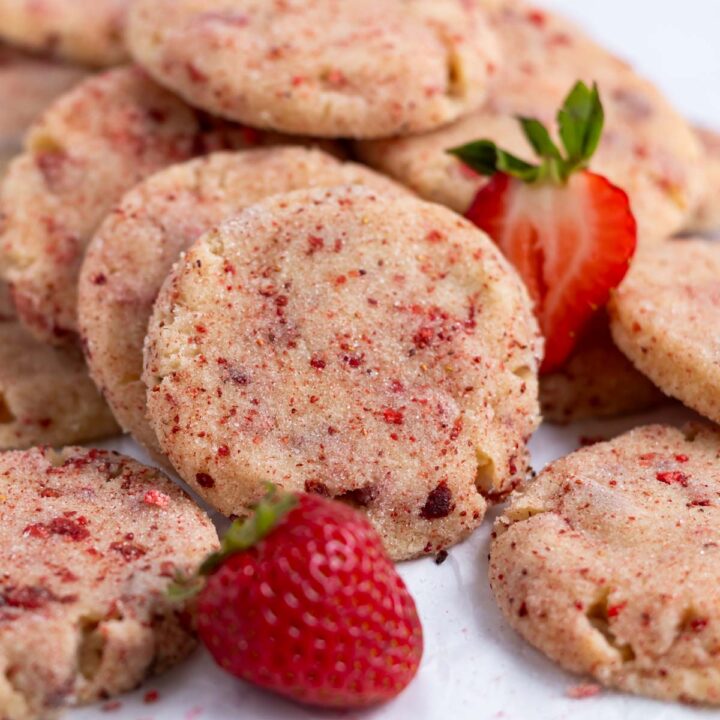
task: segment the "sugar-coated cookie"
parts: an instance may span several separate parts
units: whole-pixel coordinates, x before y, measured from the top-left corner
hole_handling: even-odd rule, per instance
[[[662,403],[664,396],[650,380],[639,372],[615,344],[610,333],[607,315],[601,312],[588,326],[569,360],[561,370],[540,376],[540,399],[543,418],[553,423],[564,424],[587,419],[615,417],[642,412]]]
[[[550,465],[522,494],[518,494],[496,524],[490,555],[490,583],[504,616],[523,637],[568,670],[592,676],[604,685],[661,699],[720,704],[720,532],[720,483],[717,460],[720,450],[720,434],[715,427],[690,426],[684,430],[651,425],[628,433],[613,441],[588,447]]]
[[[109,409],[89,376],[80,350],[75,347],[56,348],[37,341],[17,322],[6,286],[0,282],[0,450],[23,448],[39,444],[55,446],[84,442],[116,434],[119,429]]]
[[[85,72],[77,68],[47,61],[7,47],[0,44],[0,96],[6,100],[0,109],[0,177],[13,156],[21,151],[23,134],[40,113],[59,95],[68,90],[85,76]]]
[[[381,137],[429,130],[455,119],[480,105],[499,60],[495,36],[487,24],[485,11],[479,0],[136,0],[128,20],[128,44],[136,60],[158,80],[184,97],[189,103],[234,120],[279,131],[327,137]]]
[[[616,344],[631,359],[635,366],[661,389],[716,422],[720,422],[720,244],[712,241],[692,239],[666,241],[641,253],[636,259],[627,277],[615,293],[610,305],[611,327]]]
[[[140,69],[128,67],[93,76],[56,101],[27,135],[25,152],[13,162],[0,191],[0,211],[5,219],[0,234],[0,274],[11,283],[20,320],[39,338],[54,343],[66,342],[76,331],[77,281],[86,246],[105,215],[126,191],[155,171],[215,148],[263,144],[266,136],[254,130],[221,124],[192,109],[149,79]]]
[[[142,379],[142,349],[153,304],[162,283],[182,251],[211,227],[270,195],[303,188],[359,183],[372,187],[382,195],[407,194],[408,190],[362,165],[341,162],[321,150],[296,147],[278,147],[237,152],[218,153],[171,167],[152,176],[129,192],[110,214],[89,246],[82,270],[79,291],[79,309],[81,333],[91,372],[123,427],[157,456],[161,451],[146,418],[146,389]]]
[[[536,117],[554,128],[556,114],[567,92],[577,81],[598,82],[607,117],[605,134],[590,167],[629,192],[642,241],[668,237],[682,227],[700,201],[704,180],[699,143],[688,123],[675,111],[657,89],[571,24],[551,13],[515,0],[483,0],[492,16],[493,25],[501,41],[502,62],[483,108],[437,131],[417,136],[358,144],[361,158],[412,187],[424,198],[448,205],[462,214],[467,211],[476,192],[486,181],[446,152],[450,148],[481,138],[489,138],[512,152],[532,160],[534,156],[521,131],[516,115]]]
[[[703,152],[703,162],[705,173],[705,183],[702,201],[686,227],[688,231],[717,233],[720,229],[720,134],[716,131],[697,127],[695,131],[701,143]]]
[[[180,475],[221,512],[243,514],[265,491],[267,481],[288,489],[321,493],[351,503],[368,514],[395,560],[435,552],[464,538],[481,523],[488,497],[502,496],[524,479],[527,468],[526,440],[538,424],[537,383],[538,335],[527,294],[515,272],[483,233],[451,211],[410,197],[387,197],[358,186],[300,191],[267,199],[203,236],[173,270],[157,301],[146,344],[145,379],[148,389],[148,416],[161,445]]]
[[[130,0],[0,0],[0,38],[31,50],[44,53],[73,62],[96,67],[103,67],[118,64],[127,58],[124,42],[125,16]]]
[[[177,573],[193,573],[206,554],[217,546],[217,534],[209,519],[184,492],[157,471],[118,454],[80,448],[69,448],[56,452],[46,448],[0,454],[0,697],[0,716],[5,720],[38,720],[53,716],[61,708],[105,698],[136,687],[145,677],[163,671],[186,657],[195,644],[191,618],[185,603],[170,601],[166,588]]]

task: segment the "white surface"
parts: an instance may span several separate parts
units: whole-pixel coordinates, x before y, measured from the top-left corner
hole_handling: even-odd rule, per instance
[[[189,662],[131,695],[121,697],[122,707],[109,714],[94,708],[71,712],[68,720],[210,720],[302,720],[321,718],[327,720],[431,720],[638,720],[693,720],[707,716],[711,711],[661,703],[606,691],[591,699],[573,700],[566,696],[567,691],[585,680],[565,673],[519,638],[505,623],[492,598],[487,579],[487,559],[491,517],[469,541],[452,549],[445,563],[437,567],[431,558],[404,564],[398,567],[417,603],[425,634],[425,653],[419,675],[405,693],[389,705],[364,713],[325,713],[296,706],[256,690],[219,671],[201,650]],[[652,422],[679,424],[695,417],[683,407],[671,405],[651,414],[609,422],[587,422],[567,428],[544,426],[532,440],[534,467],[539,470],[549,462],[579,447],[581,437],[610,438],[636,426]],[[129,440],[105,444],[146,461],[146,457]],[[159,702],[147,705],[142,698],[149,689],[159,690]]]
[[[487,582],[488,521],[471,540],[451,551],[449,559],[440,567],[430,559],[402,565],[400,570],[417,602],[425,630],[426,649],[421,671],[411,687],[395,703],[367,713],[333,714],[304,709],[261,693],[221,673],[202,652],[173,672],[133,694],[123,697],[121,708],[108,714],[95,707],[69,713],[70,720],[230,720],[298,720],[307,718],[389,720],[434,720],[439,717],[457,720],[684,720],[711,716],[711,711],[654,702],[610,692],[583,701],[566,698],[567,689],[583,681],[563,672],[519,639],[505,624],[492,599]],[[589,30],[655,80],[689,117],[720,126],[720,53],[717,49],[717,31],[720,24],[720,0],[546,0],[545,4],[576,17]],[[610,423],[589,423],[566,429],[543,427],[532,442],[535,469],[576,448],[581,435],[610,437],[643,422],[662,420],[679,423],[690,416],[685,410],[673,407],[659,413]],[[145,705],[142,699],[147,689],[159,690],[159,702]],[[128,441],[110,445],[143,458]]]

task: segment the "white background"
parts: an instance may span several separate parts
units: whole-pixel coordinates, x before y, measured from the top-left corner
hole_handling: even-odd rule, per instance
[[[587,700],[569,700],[565,692],[582,680],[564,673],[514,635],[495,608],[486,580],[489,521],[470,541],[452,550],[449,559],[440,567],[427,560],[402,565],[401,571],[416,599],[425,629],[426,650],[420,673],[407,692],[390,705],[367,713],[328,714],[279,701],[220,673],[203,653],[136,693],[122,698],[122,708],[109,714],[96,707],[70,713],[70,720],[211,720],[298,720],[307,718],[389,720],[600,720],[676,720],[717,716],[713,711],[687,708],[606,692]],[[688,116],[705,124],[720,126],[720,53],[717,34],[720,29],[720,0],[545,0],[546,6],[562,10],[582,23],[585,28],[656,81]],[[642,422],[659,419],[680,423],[689,413],[674,406],[658,414],[610,423],[592,423],[567,429],[543,428],[532,441],[535,469],[540,469],[550,460],[575,448],[581,435],[609,437]],[[149,706],[141,701],[146,690],[158,689],[161,700]],[[114,446],[141,457],[128,442]]]

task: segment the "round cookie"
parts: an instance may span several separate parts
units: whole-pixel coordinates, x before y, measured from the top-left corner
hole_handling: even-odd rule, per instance
[[[33,57],[13,49],[0,45],[0,97],[9,99],[0,110],[0,177],[4,172],[7,164],[13,156],[21,151],[23,134],[40,113],[59,95],[68,90],[86,75],[82,70]]]
[[[232,153],[218,153],[171,167],[152,176],[129,192],[110,214],[89,246],[83,266],[79,288],[79,312],[81,333],[91,373],[124,429],[157,455],[161,453],[155,436],[146,419],[146,388],[142,381],[143,343],[157,293],[179,255],[207,230],[251,205],[271,195],[305,188],[357,183],[372,187],[382,195],[407,194],[407,190],[364,166],[342,162],[319,150],[296,147],[279,147]]]
[[[0,274],[11,284],[19,318],[40,339],[53,343],[65,342],[77,331],[77,281],[86,246],[102,220],[124,193],[150,174],[209,150],[278,141],[254,130],[221,124],[194,110],[155,84],[138,68],[122,68],[91,77],[55,102],[27,135],[25,152],[13,163],[0,190],[0,211],[4,219],[0,242]]]
[[[125,16],[130,0],[94,0],[87,2],[75,0],[0,0],[0,38],[33,51],[47,53],[66,60],[96,67],[115,65],[125,60],[127,56],[124,44],[124,32]]]
[[[716,462],[720,451],[720,434],[716,428],[697,426],[682,431],[660,425],[637,429],[613,441],[588,447],[550,465],[523,493],[515,496],[505,514],[497,521],[490,553],[490,583],[502,611],[514,630],[569,671],[591,675],[604,685],[665,700],[720,704],[720,549],[720,485]]]
[[[148,387],[148,416],[162,447],[181,476],[222,512],[242,515],[263,494],[267,481],[297,491],[316,492],[346,501],[365,511],[380,533],[391,556],[397,560],[435,552],[464,538],[481,523],[488,497],[501,497],[524,479],[527,469],[526,441],[538,424],[536,371],[539,345],[529,299],[517,275],[483,233],[447,209],[408,197],[385,198],[360,186],[300,191],[270,198],[204,235],[174,269],[159,296],[146,342],[145,381]]]
[[[16,320],[5,284],[0,283],[0,450],[28,447],[39,444],[55,446],[89,441],[117,434],[119,429],[109,409],[89,376],[81,351],[75,347],[55,348],[35,340]]]
[[[134,58],[160,82],[183,96],[188,102],[225,117],[259,127],[323,137],[382,137],[429,130],[456,119],[481,104],[498,59],[496,39],[487,24],[485,11],[476,0],[294,0],[275,3],[266,0],[136,0],[128,20],[128,43]]]
[[[611,328],[615,342],[640,371],[648,377],[663,391],[716,422],[720,422],[720,245],[711,241],[689,240],[669,240],[639,254],[622,284],[615,292],[610,304]]]
[[[639,372],[620,351],[612,340],[607,315],[601,312],[586,329],[575,350],[562,370],[540,377],[540,400],[543,419],[560,424],[595,418],[608,418],[642,412],[662,403],[664,396],[651,381]]]
[[[42,448],[0,454],[0,568],[0,716],[7,720],[38,720],[53,715],[64,706],[86,703],[135,688],[146,676],[163,671],[186,657],[196,644],[186,605],[169,600],[166,588],[177,572],[191,573],[217,544],[217,535],[211,522],[183,491],[157,471],[118,454],[72,447],[59,452]]]
[[[606,112],[606,130],[591,167],[628,191],[643,239],[666,238],[681,228],[700,201],[703,181],[699,143],[689,126],[654,87],[572,25],[554,14],[511,0],[486,3],[501,43],[502,63],[482,109],[437,131],[417,136],[358,144],[358,152],[365,161],[407,184],[428,200],[442,203],[464,214],[477,191],[487,180],[475,174],[446,150],[480,138],[489,138],[522,157],[534,157],[515,116],[537,116],[550,127],[555,127],[555,116],[566,94],[578,79],[598,83]]]
[[[692,232],[707,232],[711,233],[720,231],[720,133],[703,128],[695,128],[696,133],[702,145],[703,155],[703,162],[705,173],[705,186],[702,201],[685,229]]]

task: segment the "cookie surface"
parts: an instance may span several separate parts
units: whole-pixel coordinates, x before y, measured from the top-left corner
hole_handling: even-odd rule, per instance
[[[560,424],[595,418],[608,418],[642,412],[662,403],[664,396],[649,379],[642,375],[620,351],[612,340],[607,316],[603,313],[591,322],[565,366],[560,371],[540,376],[540,400],[543,419]]]
[[[143,344],[155,299],[164,280],[182,251],[213,226],[268,196],[303,188],[359,183],[372,187],[382,194],[406,194],[406,190],[392,181],[360,165],[341,162],[321,151],[296,147],[286,147],[215,154],[172,167],[153,176],[129,192],[104,222],[88,249],[82,271],[79,290],[79,308],[81,332],[93,376],[123,427],[148,449],[160,454],[156,438],[146,419],[146,389],[142,380]]]
[[[501,53],[504,58],[482,109],[438,131],[412,137],[359,144],[361,158],[412,187],[424,198],[445,204],[461,213],[466,213],[477,190],[487,182],[445,151],[476,139],[489,138],[523,158],[534,158],[515,116],[534,116],[554,128],[556,113],[569,89],[580,79],[590,83],[597,80],[606,112],[606,130],[591,167],[628,192],[638,221],[641,239],[666,238],[682,227],[700,200],[703,181],[699,143],[689,126],[653,86],[586,36],[578,28],[555,15],[513,0],[485,1],[494,20],[493,25],[501,41]]]
[[[568,670],[591,675],[605,685],[661,699],[720,704],[720,662],[716,651],[720,638],[720,486],[717,470],[720,434],[710,427],[688,427],[685,431],[659,426],[639,428],[613,441],[584,449],[552,464],[523,493],[515,497],[504,516],[497,521],[490,556],[490,583],[506,619],[523,637]]]
[[[177,571],[193,573],[206,554],[217,545],[217,535],[209,519],[182,491],[159,472],[118,454],[72,447],[60,452],[43,449],[0,454],[0,525],[3,541],[0,546],[0,715],[7,720],[33,720],[47,717],[65,705],[89,702],[132,689],[149,675],[163,671],[183,659],[195,645],[186,607],[169,599],[165,591]]]
[[[368,514],[395,560],[434,552],[467,536],[482,520],[488,496],[502,495],[523,479],[527,468],[526,440],[537,424],[537,331],[527,295],[518,278],[484,234],[448,210],[410,197],[384,199],[370,190],[353,186],[299,192],[267,199],[202,237],[174,270],[157,300],[146,344],[145,380],[148,387],[148,416],[162,447],[179,473],[221,512],[243,514],[263,494],[266,481],[289,489],[322,493],[354,504]]]
[[[10,282],[20,319],[40,340],[57,343],[67,342],[77,330],[77,281],[86,246],[103,218],[124,193],[153,172],[214,148],[265,142],[262,134],[235,126],[231,129],[203,116],[152,82],[138,68],[122,68],[92,77],[55,102],[26,137],[25,152],[13,162],[0,191],[0,211],[5,216],[0,241],[0,273]]]
[[[0,450],[23,448],[39,444],[55,446],[84,442],[114,435],[119,429],[109,409],[91,379],[81,353],[76,347],[54,348],[36,340],[17,322],[6,286],[0,282]]]
[[[703,162],[705,173],[705,188],[700,205],[686,227],[688,231],[703,232],[720,232],[720,132],[703,128],[694,128],[701,143],[703,152]]]
[[[125,60],[127,56],[124,45],[124,23],[129,0],[94,0],[90,3],[74,0],[0,0],[0,38],[31,50],[49,54],[69,61],[96,67],[115,65]]]
[[[720,286],[720,245],[711,241],[691,240],[669,240],[638,255],[627,277],[614,294],[610,304],[611,328],[616,344],[634,364],[662,390],[712,420],[720,423]]]
[[[81,69],[42,60],[0,44],[0,97],[11,99],[0,110],[0,177],[4,172],[7,164],[13,156],[21,151],[23,134],[42,111],[59,95],[68,90],[86,75]]]
[[[383,137],[431,129],[456,118],[480,105],[498,59],[495,37],[487,24],[484,9],[474,0],[282,0],[139,0],[133,5],[128,24],[128,44],[136,60],[165,85],[173,89],[191,103],[219,115],[260,127],[324,137]]]

